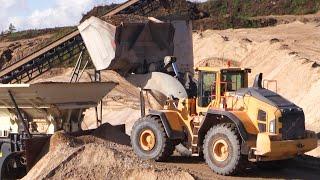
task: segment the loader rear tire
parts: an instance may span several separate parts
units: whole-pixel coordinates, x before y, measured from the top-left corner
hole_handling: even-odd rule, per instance
[[[151,159],[158,161],[165,161],[169,156],[173,154],[175,147],[175,143],[168,138],[161,121],[158,116],[149,116],[141,120],[138,120],[134,125],[131,134],[131,144],[134,151],[137,155],[139,157],[146,160]]]
[[[236,174],[243,170],[245,161],[245,156],[241,156],[241,141],[236,127],[232,124],[227,123],[225,124],[221,124],[213,127],[208,131],[204,141],[203,149],[204,153],[204,157],[208,165],[214,172],[218,174],[227,176]]]

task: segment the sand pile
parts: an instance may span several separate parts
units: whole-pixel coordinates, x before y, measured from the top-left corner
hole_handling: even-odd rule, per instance
[[[99,128],[94,131],[93,136],[109,141],[124,145],[130,146],[130,137],[126,134],[125,133],[125,127],[123,126],[112,126],[111,124],[107,123],[104,124],[99,127]]]
[[[78,137],[69,136],[60,132],[54,135],[51,139],[51,144],[50,150],[35,166],[24,179],[106,179],[104,178],[113,179],[193,179],[193,177],[188,173],[180,169],[174,168],[167,169],[156,164],[152,161],[144,161],[138,158],[132,151],[131,147],[124,145],[119,145],[127,143],[126,135],[110,125],[105,125],[98,129],[93,135]],[[117,140],[117,143],[107,140],[105,139],[110,139]],[[104,139],[97,137],[97,135],[103,135]],[[120,137],[117,139],[114,137]]]

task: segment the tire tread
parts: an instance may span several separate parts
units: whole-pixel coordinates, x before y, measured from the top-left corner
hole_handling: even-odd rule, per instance
[[[164,142],[161,146],[161,150],[157,155],[157,156],[153,158],[156,161],[164,161],[170,156],[173,154],[175,147],[174,142],[169,139],[166,133],[163,125],[159,117],[157,116],[148,116],[146,117],[141,119],[136,122],[135,123],[132,129],[132,132],[140,125],[142,121],[155,125],[157,130],[160,131],[162,142]],[[136,134],[131,133],[131,144],[133,147],[133,142],[137,141],[137,139]],[[144,157],[144,155],[139,153],[139,151],[135,151],[139,157]]]
[[[244,169],[243,165],[247,163],[245,156],[241,155],[241,138],[235,125],[231,123],[225,123],[214,126],[208,131],[208,132],[205,137],[203,148],[206,163],[208,164],[210,168],[216,172],[218,174],[227,176],[229,175],[233,175],[239,173]],[[237,151],[238,153],[236,157],[232,157],[232,158],[236,158],[236,164],[230,169],[222,169],[218,171],[216,170],[209,157],[208,147],[207,146],[209,145],[208,142],[210,138],[214,134],[219,132],[219,129],[223,129],[223,130],[231,132],[234,137],[235,137],[236,141],[230,143],[236,143]],[[232,141],[234,140],[230,139],[228,140]]]

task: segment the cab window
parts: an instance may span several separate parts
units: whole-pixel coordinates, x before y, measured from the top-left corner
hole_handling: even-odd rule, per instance
[[[227,86],[226,88],[227,92],[231,92],[236,91],[244,87],[244,73],[242,72],[230,72],[226,73],[223,73],[221,79],[222,83],[224,83],[223,87]]]
[[[215,90],[216,74],[215,72],[200,72],[199,77],[199,84],[198,99],[199,97],[198,105],[201,107],[207,107],[215,97],[211,97],[213,96],[211,95],[215,93]]]

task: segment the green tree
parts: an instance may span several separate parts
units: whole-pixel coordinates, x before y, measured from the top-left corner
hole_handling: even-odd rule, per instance
[[[11,23],[10,23],[8,31],[10,32],[8,33],[12,33],[16,31],[16,27]]]

